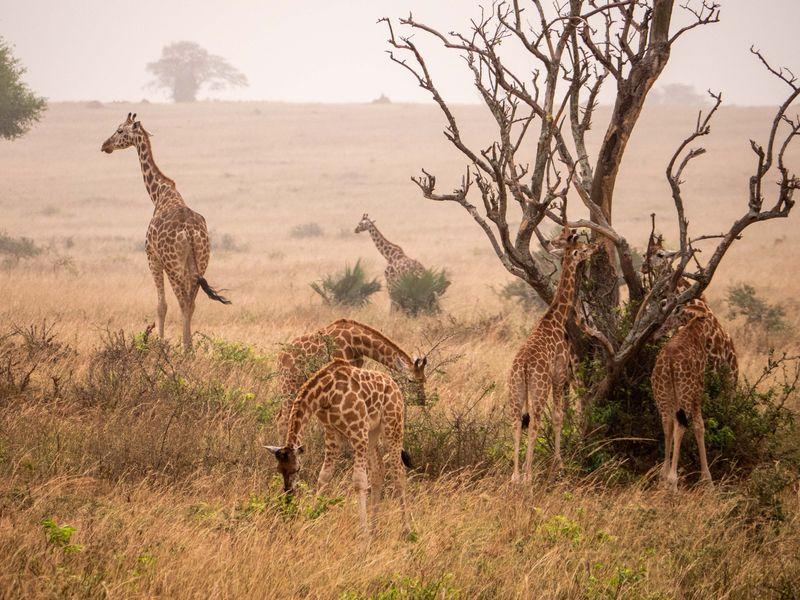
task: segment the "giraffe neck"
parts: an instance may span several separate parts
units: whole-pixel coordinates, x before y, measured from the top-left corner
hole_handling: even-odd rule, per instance
[[[369,231],[375,245],[381,254],[390,262],[396,259],[404,254],[402,250],[399,246],[388,241],[372,222],[370,224]]]
[[[367,357],[378,362],[391,369],[396,369],[400,366],[404,367],[410,373],[413,367],[413,359],[390,339],[378,331],[359,322],[347,319],[341,319],[333,323],[336,330],[340,332],[348,331],[351,335],[350,345],[356,353]]]
[[[554,297],[553,301],[545,317],[558,326],[564,327],[574,305],[576,292],[576,287],[575,283],[578,263],[566,257],[562,263],[562,271]]]
[[[144,183],[149,195],[157,211],[164,202],[165,196],[163,192],[164,188],[175,191],[175,182],[164,174],[155,163],[149,138],[146,132],[140,131],[135,137],[135,144],[140,162]]]
[[[309,393],[310,389],[304,386],[298,394],[292,405],[288,421],[288,427],[284,445],[287,447],[293,447],[301,445],[303,432],[311,416],[315,412],[318,402],[317,397]]]

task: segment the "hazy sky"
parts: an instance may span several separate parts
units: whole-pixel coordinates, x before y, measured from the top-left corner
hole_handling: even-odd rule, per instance
[[[469,17],[477,15],[479,0],[190,0],[0,0],[0,35],[15,46],[16,55],[28,69],[27,80],[34,89],[53,100],[162,100],[166,97],[148,88],[145,63],[157,59],[164,44],[189,39],[224,57],[249,77],[249,88],[208,94],[215,98],[326,102],[364,102],[386,92],[395,101],[420,101],[428,98],[404,72],[386,58],[386,27],[375,24],[378,16],[404,16],[413,11],[415,18],[445,30],[466,29]],[[692,31],[677,45],[660,83],[683,82],[701,89],[722,90],[728,103],[749,104],[775,104],[786,92],[764,72],[747,50],[754,43],[776,64],[786,64],[800,74],[800,0],[718,0],[722,5],[722,22]],[[434,76],[446,97],[455,102],[477,102],[477,97],[462,64],[431,45]]]

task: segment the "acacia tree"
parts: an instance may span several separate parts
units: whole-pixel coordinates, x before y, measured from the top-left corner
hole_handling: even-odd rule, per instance
[[[14,139],[25,134],[35,122],[39,120],[46,106],[46,100],[32,92],[22,79],[25,70],[13,55],[9,46],[0,37],[0,137],[7,139]]]
[[[157,61],[149,63],[146,68],[155,78],[151,85],[156,88],[168,89],[175,102],[195,102],[198,91],[204,86],[216,90],[228,87],[239,87],[247,85],[247,78],[220,56],[211,54],[195,42],[182,41],[173,43],[163,48],[161,58]]]
[[[595,399],[605,396],[645,343],[678,305],[700,296],[711,281],[724,254],[745,228],[756,222],[787,216],[793,205],[792,194],[800,184],[784,163],[786,149],[800,129],[800,120],[791,120],[786,111],[800,93],[800,85],[789,70],[773,68],[757,50],[750,48],[767,70],[790,88],[768,131],[766,146],[751,141],[756,160],[747,209],[724,233],[691,232],[685,216],[681,177],[689,163],[705,151],[690,145],[710,132],[710,122],[721,102],[721,95],[712,95],[715,104],[704,117],[701,112],[693,131],[680,145],[666,168],[681,239],[674,270],[646,284],[633,264],[630,243],[613,228],[615,183],[627,146],[648,94],[669,60],[671,49],[687,32],[719,21],[719,5],[705,0],[684,5],[688,18],[683,26],[672,27],[674,0],[559,0],[549,13],[541,0],[498,2],[471,22],[470,31],[444,33],[410,17],[399,20],[400,30],[387,18],[381,19],[388,27],[391,60],[405,68],[438,105],[447,123],[444,135],[468,162],[460,186],[451,193],[437,193],[435,176],[423,170],[421,177],[411,177],[428,200],[461,204],[483,231],[500,261],[510,273],[524,280],[549,304],[553,296],[553,281],[535,257],[535,246],[550,247],[541,230],[546,223],[587,228],[603,249],[592,259],[587,276],[590,284],[582,290],[580,329],[572,323],[571,339],[584,338],[580,349],[598,357],[602,366],[589,397]],[[488,147],[474,148],[464,142],[455,116],[438,89],[414,34],[422,35],[463,56],[476,88],[497,126],[497,138]],[[585,141],[602,86],[609,80],[617,95],[598,152],[590,157]],[[522,73],[507,66],[512,45],[529,58],[530,69]],[[577,196],[588,211],[588,219],[568,219],[567,198]],[[761,187],[769,172],[778,172],[776,197],[767,203]],[[697,243],[703,240],[715,240],[717,244],[704,264],[699,260]],[[619,290],[619,280],[628,291],[624,307]],[[535,146],[532,156],[524,143],[532,135]],[[473,184],[477,188],[478,206],[472,203]]]

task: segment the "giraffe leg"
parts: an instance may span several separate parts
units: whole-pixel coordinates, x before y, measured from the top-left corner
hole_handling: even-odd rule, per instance
[[[540,425],[542,406],[546,402],[549,386],[543,382],[539,382],[539,384],[528,390],[528,410],[530,417],[528,428],[528,440],[523,468],[523,483],[530,483],[532,476],[532,467],[533,455]]]
[[[692,420],[692,425],[695,437],[699,455],[701,467],[701,480],[711,486],[713,486],[711,473],[708,466],[704,436],[704,422],[699,410],[697,410]]]
[[[183,347],[185,352],[190,352],[192,348],[192,343],[191,322],[195,306],[194,298],[186,295],[180,304],[183,320]]]
[[[337,431],[326,427],[324,431],[324,455],[322,467],[318,476],[317,495],[325,488],[332,478],[335,468],[335,463],[341,452],[340,435]]]
[[[561,444],[564,415],[568,401],[568,384],[565,382],[554,383],[552,390],[553,404],[552,421],[554,440],[553,470],[556,474],[563,469],[563,462],[561,454]]]
[[[381,499],[382,492],[385,476],[385,469],[378,442],[380,435],[380,429],[369,432],[369,479],[370,489],[369,502],[372,522],[374,522]]]
[[[352,442],[355,456],[353,470],[353,485],[357,495],[359,518],[363,533],[368,540],[370,537],[370,532],[369,523],[367,517],[367,499],[369,488],[368,472],[369,452],[369,448],[368,435],[366,433],[358,439],[351,440]]]
[[[686,429],[674,416],[673,418],[673,446],[671,460],[671,466],[670,471],[667,477],[667,487],[673,490],[677,490],[677,470],[679,459],[681,442]]]
[[[402,461],[403,441],[403,424],[400,422],[393,425],[387,436],[388,455],[388,469],[394,490],[395,495],[399,497],[404,525],[404,533],[408,534],[412,531],[412,527],[408,505],[406,491],[406,477],[405,468]]]
[[[157,318],[158,334],[160,339],[164,339],[164,333],[165,319],[167,311],[167,306],[165,294],[163,267],[156,257],[148,252],[148,263],[156,288],[158,301],[157,308]]]
[[[525,384],[524,377],[515,378],[510,383],[510,397],[514,444],[513,453],[513,468],[511,482],[515,483],[519,482],[520,475],[519,470],[519,455],[521,442],[522,428],[522,414],[527,404]]]
[[[664,447],[665,451],[665,456],[662,468],[662,482],[666,485],[669,479],[671,450],[673,441],[674,421],[668,414],[662,412],[662,428],[664,433],[665,443]]]

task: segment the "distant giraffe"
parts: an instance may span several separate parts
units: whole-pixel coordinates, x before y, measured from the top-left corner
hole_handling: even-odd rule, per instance
[[[382,440],[387,447],[389,471],[394,481],[395,492],[399,495],[406,529],[410,529],[405,490],[405,476],[403,465],[407,460],[403,451],[404,403],[402,394],[397,384],[386,373],[358,368],[348,361],[337,359],[325,365],[303,384],[292,404],[288,422],[288,427],[283,446],[266,446],[274,454],[278,462],[278,470],[283,477],[285,492],[292,492],[296,475],[300,469],[299,455],[302,451],[302,435],[311,416],[315,414],[326,430],[326,437],[342,435],[354,448],[353,485],[358,495],[359,515],[363,530],[369,537],[369,526],[367,518],[367,497],[369,491],[371,510],[374,515],[384,478],[384,462],[377,445]],[[332,477],[332,470],[323,469],[319,476],[320,486],[324,486]]]
[[[704,424],[701,409],[706,369],[709,357],[709,350],[715,338],[716,320],[711,312],[702,307],[686,305],[677,309],[687,321],[670,339],[659,352],[651,377],[654,398],[661,415],[665,439],[665,458],[662,469],[662,476],[666,485],[674,490],[677,486],[677,467],[679,460],[681,442],[685,430],[691,425],[695,435],[701,466],[701,479],[711,484],[712,478],[708,466],[704,437]],[[727,366],[733,374],[736,368],[734,363]]]
[[[524,481],[530,481],[533,455],[542,410],[551,395],[553,400],[552,418],[554,433],[554,464],[557,469],[561,467],[561,432],[571,370],[571,350],[566,331],[568,320],[574,309],[576,298],[576,277],[578,266],[596,250],[594,245],[578,242],[578,233],[566,230],[551,244],[563,251],[561,276],[551,305],[514,358],[509,379],[509,390],[514,433],[514,445],[512,481],[519,481],[519,452],[523,423],[523,412],[528,412],[528,441],[524,466]]]
[[[210,254],[210,244],[205,219],[198,213],[188,208],[177,189],[174,181],[163,174],[154,161],[148,133],[136,119],[136,114],[128,113],[127,118],[101,146],[101,151],[108,153],[135,146],[138,153],[145,185],[155,208],[147,231],[145,247],[148,261],[158,294],[158,330],[160,338],[164,337],[164,325],[167,309],[164,286],[163,273],[166,273],[181,308],[183,319],[183,346],[186,351],[191,350],[191,320],[194,312],[196,295],[200,287],[212,299],[225,304],[231,303],[211,287],[203,276],[208,265]]]
[[[385,275],[387,290],[391,291],[403,275],[409,272],[421,275],[424,271],[423,265],[417,261],[407,256],[400,246],[389,242],[377,228],[374,221],[365,213],[355,229],[355,233],[369,231],[375,245],[387,261],[387,266],[385,270]],[[392,300],[391,306],[394,311],[399,308]]]

